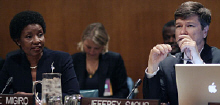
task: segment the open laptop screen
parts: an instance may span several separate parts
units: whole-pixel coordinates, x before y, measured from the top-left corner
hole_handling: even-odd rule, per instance
[[[220,102],[220,64],[177,64],[175,65],[176,75],[176,79],[178,91],[179,105],[208,105],[208,102]]]

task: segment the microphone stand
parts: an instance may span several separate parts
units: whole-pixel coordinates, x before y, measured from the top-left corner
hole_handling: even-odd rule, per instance
[[[2,95],[3,93],[8,86],[10,85],[13,80],[13,77],[10,77],[7,82],[1,93]]]
[[[128,100],[129,98],[136,88],[133,88],[132,90],[127,97]]]
[[[141,79],[138,79],[138,80],[135,84],[132,90],[127,97],[128,100],[129,98],[134,91],[141,83],[142,82]]]

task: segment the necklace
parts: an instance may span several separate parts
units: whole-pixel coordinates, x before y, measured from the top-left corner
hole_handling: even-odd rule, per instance
[[[86,59],[86,69],[88,73],[88,77],[91,78],[93,78],[93,76],[97,70],[98,68],[99,60],[90,60]]]
[[[97,70],[93,71],[91,71],[87,70],[88,74],[89,74],[89,78],[92,78],[95,73]]]
[[[89,74],[89,78],[92,78],[94,76],[91,74]]]
[[[36,69],[38,67],[36,66],[34,66],[29,68],[33,69]]]

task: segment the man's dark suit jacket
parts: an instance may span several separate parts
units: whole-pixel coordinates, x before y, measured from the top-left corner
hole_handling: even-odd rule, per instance
[[[54,72],[55,73],[61,73],[61,79],[62,87],[63,97],[67,94],[71,95],[72,94],[79,94],[79,85],[76,76],[73,66],[71,57],[68,53],[59,51],[55,51],[47,49],[43,49],[43,55],[39,61],[37,67],[36,81],[37,80],[42,80],[42,73],[50,73],[52,72],[51,67],[52,62],[54,62],[53,66],[55,67]],[[7,58],[3,67],[1,71],[0,72],[0,92],[4,88],[7,81],[9,77],[13,77],[13,80],[12,85],[9,86],[13,88],[13,92],[15,93],[20,91],[21,92],[32,93],[33,82],[31,73],[30,64],[27,58],[25,53],[22,51],[19,52],[21,53],[17,53],[13,54]],[[41,87],[37,85],[37,92],[41,93]],[[4,93],[9,93],[9,89],[8,87]]]
[[[113,97],[118,98],[126,98],[128,94],[129,91],[127,85],[127,75],[123,60],[120,54],[113,52],[108,52],[104,54],[100,54],[99,59],[99,66],[97,72],[99,72],[98,74],[99,82],[98,80],[99,85],[98,87],[99,93],[99,97],[103,97],[105,81],[109,77],[112,85],[113,95]],[[80,88],[81,90],[85,89],[85,81],[87,77],[86,62],[86,53],[77,53],[73,55],[72,55],[74,67],[77,76],[78,82],[79,80]]]
[[[157,74],[152,78],[148,79],[145,74],[143,85],[143,98],[148,99],[160,99],[162,103],[163,102],[169,102],[170,104],[171,105],[178,105],[178,96],[176,82],[175,68],[175,64],[182,64],[183,62],[183,60],[181,60],[183,53],[178,53],[175,55],[176,57],[169,56],[161,62],[160,62],[159,66],[159,70]],[[203,49],[200,55],[202,59],[206,64],[215,63],[220,63],[220,51],[219,49],[215,47],[211,47],[206,44],[205,44]]]

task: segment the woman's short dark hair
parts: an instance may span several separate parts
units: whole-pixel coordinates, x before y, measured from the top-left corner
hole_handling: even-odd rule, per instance
[[[175,20],[180,19],[178,18],[185,19],[194,15],[198,16],[198,18],[202,27],[202,31],[204,28],[205,27],[211,23],[211,13],[209,9],[205,8],[202,4],[198,2],[188,1],[189,2],[185,2],[180,5],[180,6],[175,12],[174,17],[175,15]]]
[[[15,39],[20,39],[21,33],[24,28],[28,25],[33,24],[37,24],[41,25],[42,29],[43,27],[43,32],[46,33],[46,25],[44,21],[43,17],[40,13],[33,11],[24,11],[22,12],[21,12],[15,15],[11,21],[10,24],[9,28],[10,30],[10,34],[11,38],[15,41]]]

